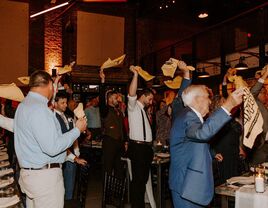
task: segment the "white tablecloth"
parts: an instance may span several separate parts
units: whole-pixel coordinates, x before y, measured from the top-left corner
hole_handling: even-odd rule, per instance
[[[235,200],[235,208],[268,208],[268,187],[266,187],[266,191],[263,193],[256,193],[254,185],[245,185],[238,190],[236,191]]]
[[[0,208],[4,208],[17,204],[20,200],[18,196],[16,195],[15,195],[11,197],[1,197],[0,200]]]
[[[154,199],[152,187],[151,174],[152,173],[149,173],[149,177],[146,185],[145,202],[149,202],[151,206],[151,208],[156,208],[156,204]],[[127,161],[128,169],[130,180],[132,180],[132,175],[131,160],[128,158],[123,159]]]

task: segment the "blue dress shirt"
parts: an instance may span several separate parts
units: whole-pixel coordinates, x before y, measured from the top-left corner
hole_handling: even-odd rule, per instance
[[[14,137],[16,155],[17,155],[20,167],[27,168],[40,168],[50,163],[62,163],[65,161],[66,153],[66,149],[72,145],[75,139],[79,137],[80,133],[79,129],[75,128],[68,132],[64,134],[61,133],[60,125],[53,113],[47,106],[48,100],[47,98],[37,93],[30,91],[26,97],[20,105],[19,105],[15,115],[14,124],[15,139]]]
[[[91,106],[92,107],[89,107],[84,110],[87,120],[87,127],[90,128],[101,128],[101,124],[100,113],[99,107],[95,107]]]

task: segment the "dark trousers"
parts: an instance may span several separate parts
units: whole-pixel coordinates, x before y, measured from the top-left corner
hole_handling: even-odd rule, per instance
[[[128,151],[128,155],[131,161],[132,173],[133,178],[132,179],[130,186],[130,199],[132,207],[133,208],[143,208],[145,207],[144,198],[147,180],[148,180],[150,168],[151,168],[151,164],[153,159],[153,151],[151,146],[146,144],[139,144],[131,142],[129,144]]]
[[[124,174],[124,163],[121,159],[123,152],[124,148],[123,143],[124,142],[116,140],[108,136],[104,136],[102,145],[103,153],[104,172],[107,172],[110,176],[114,171],[114,175],[118,177],[119,178],[123,178]]]
[[[91,132],[92,138],[92,140],[100,140],[101,138],[101,128],[89,128],[87,129]]]

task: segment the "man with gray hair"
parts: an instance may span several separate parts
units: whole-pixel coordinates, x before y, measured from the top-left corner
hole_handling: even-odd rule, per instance
[[[191,85],[184,90],[182,94],[182,99],[186,107],[180,110],[180,112],[174,121],[171,131],[170,138],[171,166],[170,164],[169,186],[172,192],[172,195],[174,207],[179,208],[181,207],[186,208],[202,207],[209,204],[213,196],[214,189],[212,167],[212,161],[209,149],[208,141],[231,119],[230,113],[233,108],[242,103],[243,90],[239,89],[232,93],[218,110],[217,110],[208,118],[204,122],[203,118],[209,113],[209,106],[211,102],[209,97],[208,88],[203,85]]]

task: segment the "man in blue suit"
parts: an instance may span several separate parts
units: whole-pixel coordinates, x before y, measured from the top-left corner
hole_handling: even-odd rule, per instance
[[[171,130],[170,139],[171,162],[170,167],[169,183],[172,193],[174,208],[182,208],[203,207],[209,204],[213,196],[214,190],[212,167],[212,161],[209,148],[208,140],[214,135],[231,119],[230,114],[232,108],[242,103],[243,90],[239,89],[232,93],[227,99],[224,104],[205,121],[202,119],[208,114],[210,102],[208,90],[205,85],[191,85],[182,92],[182,99],[186,107],[181,109],[178,115],[175,119]]]

